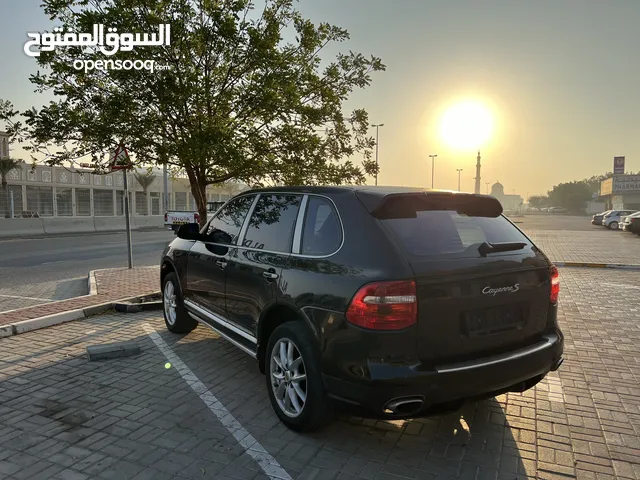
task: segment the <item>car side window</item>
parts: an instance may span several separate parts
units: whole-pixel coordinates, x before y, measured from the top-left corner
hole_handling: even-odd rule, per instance
[[[255,196],[251,195],[245,195],[231,201],[226,204],[211,221],[208,225],[206,232],[207,240],[216,243],[232,245],[236,243],[241,229]]]
[[[291,244],[295,225],[302,198],[302,195],[280,194],[262,194],[258,200],[250,220],[242,245],[246,247],[276,252],[289,253],[291,249]]]
[[[305,217],[301,243],[301,254],[315,256],[328,255],[334,253],[339,247],[342,241],[342,228],[336,211],[332,203],[323,197],[309,196]]]

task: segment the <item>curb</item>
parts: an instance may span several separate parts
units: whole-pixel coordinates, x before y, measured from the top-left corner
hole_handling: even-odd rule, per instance
[[[36,330],[53,326],[72,321],[84,319],[98,314],[113,310],[116,304],[120,304],[124,302],[130,302],[149,295],[139,295],[141,296],[130,297],[118,300],[95,305],[80,309],[71,310],[37,318],[22,321],[11,324],[0,326],[0,338],[8,337]],[[158,294],[161,292],[153,292]]]
[[[640,264],[615,264],[601,263],[579,262],[552,262],[558,267],[571,267],[594,268],[608,268],[613,269],[636,270],[640,270]]]
[[[118,302],[114,304],[114,310],[118,312],[125,313],[136,313],[146,311],[161,310],[163,307],[163,303],[160,299],[159,301],[155,301],[136,303],[128,303]]]

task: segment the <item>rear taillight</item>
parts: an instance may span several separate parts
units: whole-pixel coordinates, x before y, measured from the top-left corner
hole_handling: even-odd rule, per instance
[[[164,215],[164,222],[166,223],[168,220],[168,215],[166,212]]]
[[[634,218],[630,218],[630,223],[633,223],[640,222],[640,218],[638,217]]]
[[[195,223],[199,223],[199,214],[197,213],[194,214],[194,219]]]
[[[353,324],[365,328],[375,330],[401,330],[417,323],[417,305],[416,286],[414,281],[393,281],[391,282],[378,282],[365,285],[357,292],[350,303],[346,313],[346,319]]]
[[[550,270],[551,289],[550,292],[550,302],[553,304],[557,303],[559,295],[560,289],[560,281],[559,274],[558,270],[556,266],[552,266]]]

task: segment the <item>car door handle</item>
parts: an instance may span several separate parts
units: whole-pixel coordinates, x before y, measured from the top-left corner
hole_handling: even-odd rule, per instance
[[[262,275],[266,278],[272,280],[276,279],[280,276],[277,273],[268,271],[264,271]]]
[[[222,269],[226,268],[227,264],[227,262],[223,260],[220,260],[216,261],[216,264]]]

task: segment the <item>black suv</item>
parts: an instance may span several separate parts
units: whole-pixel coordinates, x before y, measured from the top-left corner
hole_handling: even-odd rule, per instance
[[[274,410],[285,425],[299,431],[312,430],[329,419],[334,406],[350,407],[360,416],[396,419],[423,416],[455,410],[466,400],[528,390],[563,362],[563,336],[557,324],[558,272],[546,256],[503,215],[500,203],[490,196],[396,187],[280,187],[247,191],[229,200],[201,230],[196,224],[184,225],[162,255],[161,278],[166,326],[171,332],[187,333],[203,322],[258,361]]]

